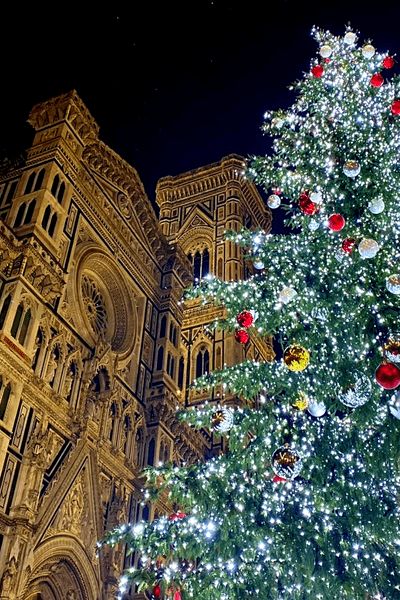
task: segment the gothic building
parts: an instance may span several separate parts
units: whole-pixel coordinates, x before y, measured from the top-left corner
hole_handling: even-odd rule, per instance
[[[140,470],[147,464],[201,460],[208,454],[219,450],[220,440],[208,431],[196,432],[175,419],[176,407],[203,402],[205,394],[188,390],[188,384],[203,372],[242,360],[244,354],[265,360],[272,358],[272,347],[266,342],[243,348],[229,335],[209,332],[204,326],[218,315],[218,310],[195,301],[181,303],[183,288],[210,272],[226,279],[243,278],[247,267],[237,246],[223,240],[224,229],[238,229],[244,224],[270,229],[270,215],[254,185],[243,177],[243,159],[232,154],[219,162],[178,176],[160,179],[156,192],[159,220],[147,197],[137,172],[99,138],[99,127],[75,91],[36,105],[28,116],[35,135],[23,161],[3,169],[0,182],[0,600],[109,600],[114,599],[119,575],[132,558],[124,556],[124,548],[108,549],[96,556],[96,541],[119,522],[154,518],[153,509],[142,502]],[[158,506],[157,512],[168,511],[168,506]]]

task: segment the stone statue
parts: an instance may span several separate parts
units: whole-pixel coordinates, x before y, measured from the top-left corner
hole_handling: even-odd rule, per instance
[[[63,393],[62,395],[68,400],[70,397],[73,383],[75,375],[73,364],[74,363],[71,363],[65,376],[64,380],[63,389]]]
[[[44,380],[50,385],[52,385],[57,367],[58,366],[57,355],[55,351],[53,350],[50,357],[46,370],[44,377]]]
[[[15,556],[11,556],[11,557],[7,563],[6,568],[4,571],[1,581],[1,592],[4,597],[7,591],[8,592],[12,591],[13,585],[16,577],[17,571],[17,560]]]
[[[60,529],[79,535],[81,530],[81,520],[84,506],[82,481],[80,479],[74,486],[67,496],[63,506],[63,510],[60,522]]]

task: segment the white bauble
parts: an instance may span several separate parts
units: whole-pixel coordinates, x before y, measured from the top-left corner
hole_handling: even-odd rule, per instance
[[[322,417],[326,412],[326,407],[324,403],[311,400],[309,404],[307,409],[310,414],[315,417]]]
[[[276,194],[272,194],[268,197],[267,202],[267,204],[269,208],[274,209],[278,208],[280,206],[281,202],[280,196]]]
[[[325,58],[329,58],[333,52],[332,47],[327,44],[324,44],[320,49],[320,53],[321,57]]]
[[[370,238],[363,238],[358,246],[358,251],[361,257],[365,259],[366,258],[374,258],[378,252],[380,248],[379,244],[374,240]]]
[[[292,448],[287,444],[278,448],[273,454],[271,460],[271,465],[273,470],[277,476],[282,477],[288,480],[293,480],[301,472],[303,465],[302,456],[293,448]]]
[[[234,419],[234,412],[231,408],[223,407],[217,410],[212,414],[211,418],[211,422],[213,430],[219,433],[225,433],[231,429],[233,425]]]
[[[375,48],[370,44],[366,44],[362,49],[362,55],[366,58],[368,59],[375,55]]]
[[[296,290],[294,288],[287,286],[285,286],[279,293],[279,301],[285,304],[287,304],[293,300],[297,294]]]
[[[322,193],[319,191],[315,191],[317,192],[312,192],[310,195],[310,199],[313,203],[318,204],[322,204],[323,200]]]
[[[345,175],[351,178],[355,178],[359,174],[361,170],[361,166],[358,161],[354,160],[347,160],[344,165],[343,167],[343,171]]]
[[[388,290],[392,293],[396,295],[400,295],[400,275],[398,272],[397,274],[393,274],[389,276],[386,280],[386,286]]]
[[[319,228],[320,224],[317,220],[313,219],[311,219],[308,224],[308,227],[310,231],[315,231]]]
[[[378,198],[371,200],[368,205],[368,210],[373,214],[379,214],[383,212],[385,208],[385,204],[383,200],[379,198]]]
[[[259,270],[264,269],[265,267],[264,263],[261,260],[257,259],[253,261],[254,268],[255,268]]]
[[[390,400],[389,406],[389,410],[392,415],[397,419],[400,420],[400,391],[396,391],[392,396]]]
[[[354,44],[356,40],[356,34],[353,32],[349,31],[345,34],[344,39],[345,44],[350,45],[348,46],[354,45]]]

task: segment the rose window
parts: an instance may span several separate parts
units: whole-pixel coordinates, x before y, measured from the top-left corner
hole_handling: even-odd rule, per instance
[[[100,291],[94,280],[89,278],[86,274],[83,273],[81,283],[82,297],[88,319],[93,330],[98,334],[104,333],[107,329],[108,321],[104,297]]]

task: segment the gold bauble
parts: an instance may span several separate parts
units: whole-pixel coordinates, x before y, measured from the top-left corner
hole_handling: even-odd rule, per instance
[[[212,427],[215,428],[219,426],[225,419],[225,415],[222,409],[216,411],[212,414],[211,421]]]
[[[308,366],[310,359],[310,355],[307,349],[299,345],[290,345],[284,352],[283,358],[286,365],[289,370],[297,372],[302,371]]]
[[[302,392],[300,392],[299,396],[294,402],[292,406],[297,409],[303,411],[307,409],[309,405],[309,400],[307,396]]]
[[[400,363],[400,339],[397,339],[397,335],[396,338],[392,338],[388,340],[383,349],[385,358],[391,362],[396,364]]]

